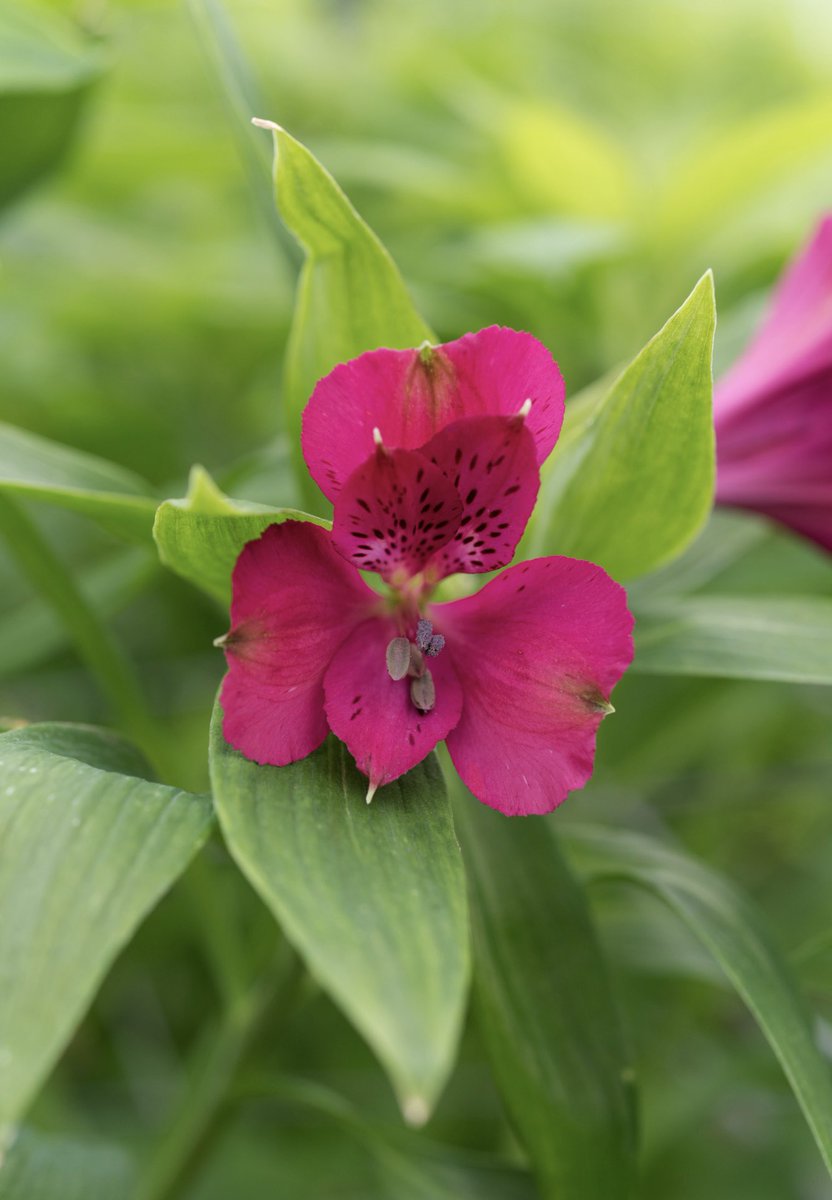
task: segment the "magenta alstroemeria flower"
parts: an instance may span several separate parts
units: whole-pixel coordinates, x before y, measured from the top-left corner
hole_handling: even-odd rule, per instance
[[[775,291],[768,313],[750,346],[715,388],[714,406],[717,447],[717,502],[757,510],[832,550],[832,214],[821,222],[808,245],[787,269]]]
[[[537,497],[540,464],[555,443],[563,416],[563,380],[548,351],[530,335],[489,328],[446,345],[410,351],[377,350],[336,368],[316,388],[304,415],[304,452],[311,471],[335,504],[332,532],[302,521],[275,525],[244,548],[234,569],[230,632],[223,642],[229,668],[223,687],[224,731],[227,741],[256,762],[286,765],[317,749],[330,730],[344,742],[369,782],[368,796],[419,763],[443,739],[462,778],[478,799],[508,814],[547,813],[591,775],[597,727],[610,706],[608,695],[632,659],[632,622],[623,589],[594,564],[554,556],[508,567],[472,596],[445,604],[433,601],[435,586],[448,574],[492,571],[509,564]],[[377,572],[388,587],[385,595],[367,586],[358,570]]]

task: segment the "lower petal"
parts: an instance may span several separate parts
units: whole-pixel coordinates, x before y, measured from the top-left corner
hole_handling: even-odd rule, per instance
[[[248,543],[240,554],[233,572],[232,627],[223,644],[229,669],[221,691],[224,736],[229,743],[255,762],[282,765],[301,759],[322,743],[328,730],[324,710],[323,675],[333,655],[355,624],[366,618],[379,599],[334,549],[328,532],[308,522],[288,521],[270,526],[259,539]]]
[[[608,695],[631,661],[633,619],[627,608],[625,591],[593,563],[554,557],[519,564],[504,571],[473,597],[432,608],[434,626],[442,632],[464,691],[463,715],[447,739],[448,750],[463,781],[478,799],[508,815],[546,813],[558,806],[570,791],[583,786],[592,773],[597,727],[610,708]]]
[[[420,762],[457,725],[462,708],[462,691],[450,657],[443,652],[428,661],[434,681],[436,696],[434,707],[427,713],[420,712],[411,700],[409,677],[393,680],[388,673],[386,658],[387,647],[398,631],[390,619],[373,618],[358,626],[335,654],[324,678],[326,714],[330,728],[346,745],[360,770],[369,777],[371,791],[399,777]]]

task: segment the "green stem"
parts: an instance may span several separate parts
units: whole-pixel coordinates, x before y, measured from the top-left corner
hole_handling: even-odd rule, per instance
[[[159,744],[162,730],[147,707],[131,664],[108,629],[91,606],[60,559],[54,552],[35,524],[20,505],[8,496],[0,493],[0,529],[16,562],[33,587],[54,610],[64,625],[79,656],[93,675],[124,729],[141,747],[163,774]]]
[[[198,1044],[187,1083],[178,1105],[134,1193],[133,1200],[173,1200],[189,1182],[205,1150],[209,1146],[226,1109],[235,1080],[249,1048],[266,1015],[276,1007],[280,1018],[289,1012],[302,975],[300,961],[284,942],[284,952],[276,972],[257,980],[224,1015],[219,1024],[205,1031]]]

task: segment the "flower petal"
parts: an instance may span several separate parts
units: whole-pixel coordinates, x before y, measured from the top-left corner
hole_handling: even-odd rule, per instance
[[[303,416],[302,446],[309,471],[327,497],[334,501],[349,475],[361,465],[373,450],[373,428],[379,428],[386,446],[417,450],[450,423],[466,416],[515,415],[529,398],[533,403],[526,423],[535,443],[538,463],[545,461],[559,435],[564,409],[564,385],[558,366],[545,346],[529,334],[493,326],[441,346],[402,351],[385,349],[372,351],[337,367],[316,385]]]
[[[334,545],[342,555],[360,569],[378,572],[387,580],[399,572],[406,578],[419,572],[431,556],[453,536],[458,526],[462,508],[458,494],[442,471],[419,452],[378,448],[346,481],[335,506],[332,536]]]
[[[623,589],[592,563],[554,556],[522,563],[504,571],[473,597],[431,608],[430,618],[446,638],[446,652],[450,654],[464,690],[462,717],[446,741],[459,775],[477,798],[508,815],[545,813],[559,805],[569,791],[584,785],[592,772],[597,727],[609,708],[608,695],[632,659],[632,619]]]
[[[782,276],[776,288],[766,317],[749,346],[735,365],[717,384],[714,401],[718,432],[720,422],[748,404],[756,402],[760,393],[772,393],[791,387],[815,372],[832,370],[832,215],[828,215],[817,227],[811,240]]]
[[[452,540],[435,554],[434,560],[440,577],[456,572],[476,573],[497,569],[510,562],[534,506],[539,487],[539,477],[534,442],[522,418],[488,416],[462,419],[446,427],[423,448],[424,455],[441,467],[453,482],[463,504],[463,512]]]
[[[347,746],[359,769],[369,777],[371,791],[397,778],[420,762],[458,722],[462,708],[462,691],[449,655],[442,653],[428,662],[436,691],[435,705],[429,713],[420,713],[412,703],[409,678],[392,680],[386,666],[386,648],[398,631],[391,619],[373,618],[356,628],[335,654],[325,676],[326,713],[331,729]]]
[[[234,568],[231,629],[223,645],[229,669],[222,686],[223,730],[226,740],[254,762],[284,765],[304,757],[322,743],[328,730],[324,710],[323,675],[333,655],[352,628],[378,606],[379,598],[333,548],[329,533],[312,523],[289,521],[268,527],[260,538],[245,545]]]

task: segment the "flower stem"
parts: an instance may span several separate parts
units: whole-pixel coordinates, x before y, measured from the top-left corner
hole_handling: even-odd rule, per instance
[[[228,1106],[229,1094],[246,1055],[267,1013],[277,1007],[279,1019],[290,1011],[303,973],[301,962],[287,944],[282,944],[283,953],[275,969],[254,982],[223,1015],[218,1025],[211,1023],[199,1039],[180,1100],[139,1181],[132,1200],[173,1200],[190,1181]]]

